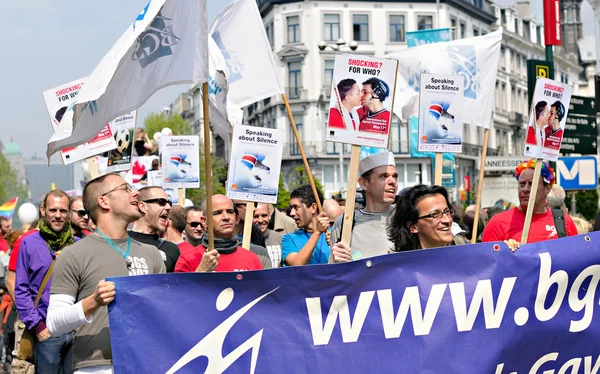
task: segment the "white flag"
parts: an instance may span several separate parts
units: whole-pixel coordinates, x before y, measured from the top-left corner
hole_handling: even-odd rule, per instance
[[[265,32],[263,23],[255,0],[236,0],[216,16],[210,27],[210,34],[220,50],[226,66],[225,73],[227,78],[228,90],[227,96],[229,117],[230,122],[235,118],[241,122],[240,108],[274,95],[283,94],[283,89],[277,77],[275,69],[275,61]]]
[[[217,45],[213,39],[208,37],[209,51],[209,82],[208,86],[209,94],[209,107],[210,123],[215,131],[221,138],[227,142],[229,141],[229,135],[232,134],[232,125],[228,117],[229,107],[234,105],[228,105],[227,98],[229,88],[227,83],[227,79],[225,71],[227,70],[224,59]],[[241,111],[241,109],[235,109]]]
[[[206,0],[152,0],[144,9],[93,71],[78,96],[77,103],[66,112],[59,126],[48,143],[47,157],[66,147],[76,146],[90,140],[109,122],[119,116],[130,112],[140,107],[158,90],[169,85],[188,83],[200,83],[208,81],[208,60],[206,6]]]
[[[418,99],[421,73],[458,75],[464,77],[464,105],[463,122],[487,128],[490,126],[495,93],[495,87],[502,36],[502,29],[480,37],[468,38],[447,42],[423,45],[387,55],[388,58],[398,59],[399,63],[394,104],[394,111],[403,120],[407,120],[412,116],[418,116],[419,103]]]

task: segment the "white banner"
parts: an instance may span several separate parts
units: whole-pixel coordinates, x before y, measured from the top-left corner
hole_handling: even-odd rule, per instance
[[[238,125],[234,128],[231,157],[231,162],[229,167],[227,187],[227,196],[232,199],[270,203],[276,203],[278,191],[284,141],[285,137],[283,130]]]
[[[464,106],[463,121],[477,126],[488,128],[491,123],[496,81],[502,36],[501,29],[483,36],[463,39],[447,42],[424,45],[390,54],[386,57],[397,59],[399,63],[394,104],[394,113],[401,117],[402,121],[406,121],[412,116],[417,116],[419,108],[418,101],[418,93],[420,85],[421,73],[458,75],[464,77]]]
[[[419,140],[418,149],[421,153],[425,151],[442,152],[462,152],[464,100],[463,76],[450,75],[428,74],[421,74],[420,99],[419,126]]]
[[[206,0],[152,0],[144,9],[93,71],[77,98],[77,103],[66,112],[59,126],[48,143],[47,153],[48,157],[59,150],[84,143],[95,136],[107,122],[138,108],[150,98],[157,90],[170,85],[188,83],[200,83],[208,81],[208,60],[206,8]]]
[[[163,181],[162,186],[165,188],[199,188],[200,175],[199,164],[199,138],[196,134],[192,136],[163,136],[161,139],[161,155],[163,162],[162,166],[163,176]]]
[[[88,78],[82,78],[77,80],[73,81],[45,91],[43,93],[44,100],[49,114],[53,130],[56,131],[63,117],[67,110],[77,99],[79,93]],[[75,147],[66,148],[61,150],[61,159],[65,165],[97,155],[114,149],[116,146],[111,129],[108,125],[105,125],[97,135],[88,142],[82,144]]]
[[[113,121],[111,123],[111,129],[114,135],[114,140],[117,147],[109,152],[107,164],[107,173],[126,171],[131,169],[133,147],[134,141],[137,111],[132,111],[131,113],[118,117]]]

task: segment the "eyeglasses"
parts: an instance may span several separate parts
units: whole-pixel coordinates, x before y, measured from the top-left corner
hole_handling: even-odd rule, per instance
[[[246,208],[246,203],[238,203],[234,204],[235,207],[238,208]]]
[[[190,227],[195,228],[199,226],[203,227],[203,226],[201,222],[189,222],[187,223]]]
[[[82,218],[88,216],[88,212],[85,210],[73,210],[73,212],[78,214],[80,218]]]
[[[453,208],[448,208],[441,212],[436,212],[426,215],[417,218],[420,219],[427,218],[431,218],[437,220],[441,219],[445,214],[451,218],[454,215],[455,211]]]
[[[170,200],[163,198],[152,198],[154,199],[143,200],[144,203],[156,203],[160,206],[163,207],[167,205],[168,203],[172,208],[173,204]]]
[[[101,195],[101,196],[105,196],[113,192],[122,190],[128,192],[126,193],[131,193],[134,189],[131,185],[127,183],[124,183],[107,192]]]

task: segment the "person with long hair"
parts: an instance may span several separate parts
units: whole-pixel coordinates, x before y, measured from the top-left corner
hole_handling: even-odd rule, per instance
[[[398,252],[419,249],[426,249],[446,246],[466,244],[466,239],[452,234],[452,226],[454,210],[448,196],[448,192],[444,187],[436,186],[417,185],[401,193],[396,207],[388,228],[389,239],[394,243],[393,251]]]

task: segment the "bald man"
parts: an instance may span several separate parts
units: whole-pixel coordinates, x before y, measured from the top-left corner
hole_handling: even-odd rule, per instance
[[[232,200],[221,194],[212,195],[212,214],[207,214],[207,219],[212,219],[213,225],[214,242],[215,250],[205,253],[208,246],[208,235],[204,235],[202,239],[201,245],[197,246],[194,250],[181,255],[175,267],[175,272],[208,272],[212,271],[221,272],[226,272],[252,270],[263,270],[259,257],[255,254],[241,247],[235,232],[236,226],[236,216]]]

